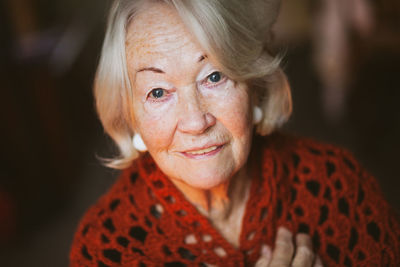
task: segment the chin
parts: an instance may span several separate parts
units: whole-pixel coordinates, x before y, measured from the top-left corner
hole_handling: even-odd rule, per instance
[[[232,176],[233,175],[230,175],[219,173],[212,172],[206,173],[204,171],[200,173],[194,173],[190,175],[185,174],[184,178],[181,178],[180,180],[191,186],[195,188],[206,190],[209,190],[229,181]]]

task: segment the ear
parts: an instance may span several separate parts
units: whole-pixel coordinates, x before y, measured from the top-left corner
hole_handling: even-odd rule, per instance
[[[147,147],[144,143],[144,142],[139,133],[135,133],[132,139],[132,143],[135,149],[141,152],[143,152],[147,151]]]
[[[263,113],[261,108],[259,106],[255,105],[253,107],[253,124],[257,125],[258,124],[262,121],[263,117]]]
[[[249,89],[249,94],[252,106],[258,106],[260,107],[262,103],[262,89],[266,87],[259,84],[257,86],[257,82],[253,81],[254,82],[248,82],[247,85]]]

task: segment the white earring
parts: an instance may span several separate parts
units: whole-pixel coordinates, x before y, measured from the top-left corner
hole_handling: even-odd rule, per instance
[[[143,140],[140,135],[135,133],[132,140],[133,145],[135,149],[141,152],[143,152],[147,151],[147,148],[143,141]]]
[[[259,124],[257,123],[261,122],[263,115],[263,113],[260,107],[256,106],[254,106],[253,111],[253,123],[255,124]]]

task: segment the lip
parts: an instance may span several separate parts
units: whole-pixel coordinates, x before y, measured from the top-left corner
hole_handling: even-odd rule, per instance
[[[224,148],[225,144],[226,143],[221,143],[223,144],[215,144],[204,146],[205,147],[194,148],[186,151],[180,152],[180,154],[188,158],[195,159],[201,159],[210,157],[215,155],[221,151]],[[213,146],[217,146],[217,148],[209,152],[207,152],[203,154],[192,154],[189,152],[203,150],[213,147]]]

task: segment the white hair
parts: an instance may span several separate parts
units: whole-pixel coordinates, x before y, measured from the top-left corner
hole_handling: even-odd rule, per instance
[[[264,114],[263,119],[257,126],[257,134],[266,135],[286,122],[292,110],[290,87],[286,77],[279,66],[281,58],[279,56],[273,57],[268,50],[270,39],[271,26],[275,21],[279,12],[280,0],[134,0],[115,0],[110,11],[107,28],[95,80],[94,89],[97,111],[106,133],[115,141],[121,153],[117,158],[107,161],[106,166],[122,169],[129,166],[139,155],[132,145],[133,127],[132,89],[127,70],[125,43],[127,29],[130,22],[135,16],[146,4],[158,2],[165,3],[176,9],[184,24],[197,39],[204,50],[218,60],[224,73],[236,81],[246,82],[252,90],[256,90],[259,96],[258,103]]]

